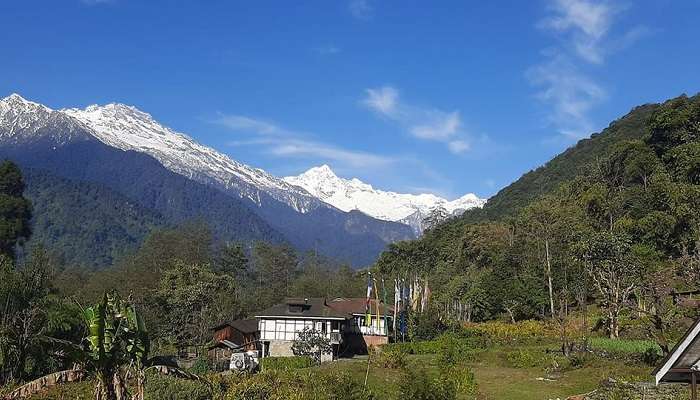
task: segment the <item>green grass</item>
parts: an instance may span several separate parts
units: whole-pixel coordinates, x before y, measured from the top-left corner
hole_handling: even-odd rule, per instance
[[[595,337],[590,339],[590,345],[592,349],[605,351],[613,353],[626,354],[642,354],[651,348],[661,352],[661,350],[655,342],[650,340],[611,339],[602,337]]]
[[[481,350],[472,357],[463,362],[473,371],[478,387],[478,400],[534,400],[564,398],[574,395],[587,393],[599,387],[600,382],[612,377],[624,381],[649,381],[652,367],[638,362],[630,362],[624,357],[602,357],[594,355],[587,355],[584,362],[571,367],[561,355],[547,353],[547,349],[557,349],[557,343],[497,346]],[[370,367],[367,384],[377,400],[398,398],[399,384],[403,371],[397,368],[385,368],[373,363]],[[367,369],[367,357],[360,357],[325,364],[307,369],[309,374],[315,371],[334,372],[348,375],[357,389],[363,386]],[[597,339],[592,340],[593,347],[610,352],[634,354],[644,351],[654,344],[648,341]],[[91,383],[85,382],[55,389],[38,397],[42,399],[89,399],[91,395]],[[434,354],[412,354],[406,356],[407,368],[421,367],[432,379],[440,375],[440,365],[438,356]],[[513,362],[515,353],[527,354],[528,362]],[[467,394],[457,396],[461,400],[471,399]],[[559,368],[554,368],[555,361]]]
[[[475,375],[479,393],[478,400],[535,400],[561,398],[590,392],[598,387],[600,382],[610,377],[616,377],[620,379],[638,381],[649,380],[650,367],[636,363],[629,363],[621,360],[593,357],[582,367],[549,374],[543,366],[518,368],[511,366],[507,355],[515,351],[539,352],[544,355],[547,348],[556,348],[554,344],[548,345],[528,345],[495,347],[479,352],[476,359],[467,363],[472,369]],[[397,399],[398,391],[397,383],[401,374],[400,370],[378,368],[372,364],[368,378],[368,386],[379,399]],[[349,373],[358,384],[363,384],[368,360],[364,359],[343,360],[321,366],[320,368]],[[435,376],[440,372],[436,355],[408,355],[409,365],[421,365],[427,368],[428,373]]]

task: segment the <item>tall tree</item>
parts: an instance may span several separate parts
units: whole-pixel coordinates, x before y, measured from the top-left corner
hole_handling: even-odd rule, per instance
[[[7,160],[0,163],[0,253],[11,258],[15,257],[15,249],[18,243],[30,236],[31,203],[23,197],[25,186],[20,169],[17,165]]]
[[[607,313],[608,332],[610,338],[619,338],[619,321],[620,315],[630,296],[638,284],[640,266],[638,260],[633,256],[631,242],[626,235],[605,231],[595,233],[581,241],[578,247],[578,256],[586,265],[592,281],[600,296],[601,304]]]

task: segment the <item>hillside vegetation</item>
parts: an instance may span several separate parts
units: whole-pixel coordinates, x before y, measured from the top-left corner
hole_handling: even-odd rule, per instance
[[[682,313],[670,303],[670,290],[693,288],[700,279],[700,97],[682,96],[659,105],[639,107],[600,134],[580,143],[537,170],[529,173],[491,200],[483,212],[447,221],[427,233],[422,240],[393,244],[380,258],[375,268],[387,278],[407,280],[419,288],[427,286],[432,290],[431,302],[441,318],[480,321],[503,317],[513,321],[531,318],[553,318],[565,321],[571,311],[595,300],[604,311],[600,319],[591,321],[591,326],[615,338],[633,327],[625,322],[632,318],[667,352],[671,331],[684,329],[677,323]]]

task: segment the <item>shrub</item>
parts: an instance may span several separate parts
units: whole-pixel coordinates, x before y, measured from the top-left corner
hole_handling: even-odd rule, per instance
[[[453,383],[456,391],[460,394],[473,396],[477,394],[477,383],[473,371],[469,367],[463,366],[455,366],[446,370],[446,375]]]
[[[267,357],[260,359],[260,366],[262,371],[288,371],[298,369],[306,368],[314,365],[314,361],[311,357],[305,356],[296,356],[292,357]]]
[[[321,361],[321,354],[328,354],[332,352],[331,341],[320,332],[306,326],[302,331],[297,333],[297,337],[292,346],[292,351],[295,356],[302,356],[311,357],[319,365]]]
[[[522,368],[545,367],[548,361],[548,357],[544,353],[530,349],[520,349],[512,351],[506,353],[506,359],[509,365],[515,368]]]
[[[285,399],[308,400],[369,400],[373,399],[371,392],[365,391],[363,387],[357,384],[346,374],[326,373],[315,370],[297,370],[295,371],[275,371],[263,372],[252,375],[244,375],[234,376],[225,383],[224,396],[225,400],[280,400]]]
[[[399,398],[403,398],[417,400],[454,400],[456,397],[456,389],[454,381],[445,376],[434,379],[428,376],[425,370],[420,368],[411,368],[405,370],[399,381]]]
[[[660,349],[661,348],[649,347],[642,354],[642,361],[648,365],[653,366],[657,364],[661,359],[663,355]]]
[[[149,374],[144,393],[144,400],[205,400],[213,398],[209,387],[204,382],[192,381],[174,378],[157,374]]]
[[[438,360],[441,366],[449,366],[457,364],[457,363],[467,361],[472,354],[471,348],[468,346],[467,342],[459,340],[455,334],[451,334],[447,333],[440,336],[436,341]]]
[[[469,323],[464,325],[460,333],[463,337],[469,337],[478,338],[488,344],[494,343],[501,344],[510,344],[514,342],[523,343],[540,342],[546,339],[554,339],[558,338],[558,331],[544,322],[531,320],[526,320],[513,323],[507,323],[495,321],[482,323]]]
[[[374,364],[382,368],[394,369],[398,369],[406,367],[407,363],[407,353],[400,348],[389,348],[385,349],[383,347],[381,352],[376,353],[376,355],[371,355]]]

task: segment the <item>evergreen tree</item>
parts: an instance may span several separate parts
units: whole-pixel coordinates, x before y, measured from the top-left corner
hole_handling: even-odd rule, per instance
[[[18,166],[12,162],[6,160],[0,164],[0,254],[14,258],[16,246],[29,237],[30,233],[31,205],[29,201],[23,197],[23,192],[25,187],[21,172]]]

